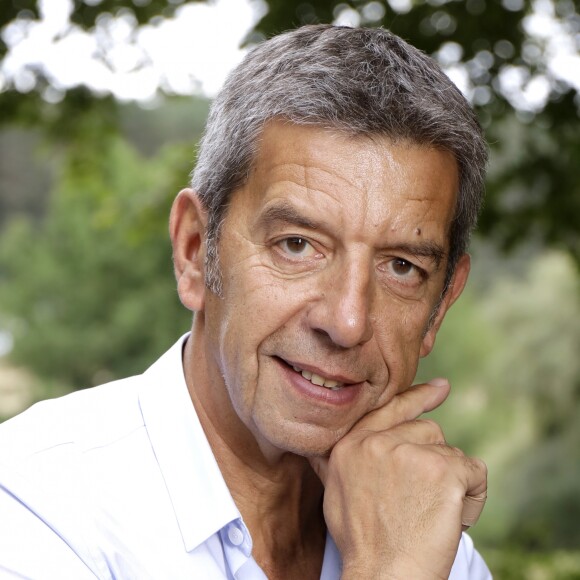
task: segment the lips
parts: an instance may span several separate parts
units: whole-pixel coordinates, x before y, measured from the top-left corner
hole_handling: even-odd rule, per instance
[[[304,364],[276,356],[279,362],[283,363],[288,368],[299,374],[313,385],[333,391],[337,391],[347,387],[351,387],[365,382],[358,379],[343,374],[331,373],[327,374],[320,369],[311,365]]]
[[[320,405],[329,409],[333,409],[333,414],[339,408],[352,407],[365,390],[366,381],[361,381],[346,374],[327,374],[318,367],[304,364],[307,368],[303,368],[303,364],[295,361],[288,360],[275,355],[274,359],[288,379],[288,383],[284,383],[290,388],[285,391],[288,396],[293,393],[303,400],[307,400],[315,404],[312,408],[320,412]]]

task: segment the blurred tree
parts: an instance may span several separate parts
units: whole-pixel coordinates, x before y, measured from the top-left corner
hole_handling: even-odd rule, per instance
[[[248,38],[250,44],[266,36],[301,24],[333,21],[374,26],[383,25],[437,58],[455,79],[459,79],[464,89],[477,108],[492,145],[495,161],[489,183],[488,199],[481,222],[481,231],[494,237],[507,247],[533,236],[544,243],[567,248],[580,265],[580,230],[577,226],[577,217],[580,213],[580,185],[576,177],[580,165],[579,74],[580,13],[578,0],[493,0],[350,0],[264,0],[267,11]],[[42,99],[52,82],[40,63],[22,72],[26,82],[17,83],[13,78],[4,78],[0,96],[0,122],[19,120],[58,128],[59,132],[76,121],[77,115],[99,101],[98,107],[114,109],[114,101],[90,94],[83,86],[69,89],[60,103],[49,105]],[[180,7],[193,0],[74,0],[70,17],[71,27],[101,31],[97,36],[100,57],[107,63],[112,44],[105,31],[115,18],[123,18],[135,30],[142,24],[178,16]],[[36,0],[7,0],[0,7],[0,62],[27,32],[32,21],[41,15]]]
[[[580,365],[580,282],[573,262],[563,252],[547,252],[529,259],[520,255],[521,264],[515,268],[498,256],[482,269],[496,275],[489,281],[475,282],[447,315],[432,356],[422,360],[418,381],[434,376],[452,376],[452,391],[449,400],[433,414],[444,428],[447,440],[472,454],[484,457],[489,467],[490,496],[483,517],[472,533],[481,545],[501,546],[527,550],[547,551],[559,548],[577,549],[580,542],[580,496],[577,491],[580,480]],[[475,270],[483,267],[476,261]],[[526,574],[513,577],[527,578]]]
[[[527,447],[513,451],[509,462],[503,468],[499,492],[504,496],[504,509],[509,522],[504,530],[506,541],[531,549],[547,550],[557,547],[577,548],[580,543],[580,496],[577,491],[580,480],[580,369],[580,282],[568,257],[557,253],[548,253],[530,263],[526,275],[520,279],[504,279],[497,283],[485,302],[484,310],[489,324],[496,329],[504,344],[494,355],[488,370],[489,383],[496,386],[493,392],[494,399],[512,407],[527,409],[529,413],[512,415],[514,426],[527,421],[533,428]],[[518,427],[507,428],[514,433]]]
[[[26,218],[12,220],[0,238],[0,326],[11,331],[15,340],[11,360],[34,371],[45,380],[59,381],[69,386],[86,387],[123,375],[141,372],[189,326],[191,315],[179,303],[175,290],[167,228],[169,209],[176,192],[187,183],[193,155],[189,143],[166,146],[153,160],[142,157],[114,131],[103,131],[99,116],[86,114],[74,145],[63,149],[63,160],[46,216],[40,225]]]
[[[39,144],[42,139],[40,132],[16,126],[3,129],[0,134],[0,231],[6,221],[16,214],[26,214],[40,221],[45,212],[47,182],[51,184],[51,177],[50,164],[39,153]]]

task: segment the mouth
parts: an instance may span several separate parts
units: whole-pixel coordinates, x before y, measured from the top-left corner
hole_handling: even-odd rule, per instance
[[[321,369],[313,367],[312,365],[303,365],[299,363],[276,356],[275,359],[289,370],[291,369],[313,385],[318,387],[322,387],[330,391],[339,391],[347,387],[352,387],[360,384],[364,382],[347,376],[334,373],[332,375],[324,373]]]
[[[320,375],[307,370],[302,369],[295,365],[290,365],[293,369],[295,371],[300,374],[314,385],[323,387],[334,391],[342,389],[346,384],[337,381],[330,378],[326,378]]]
[[[333,409],[333,414],[339,407],[348,408],[353,406],[365,390],[366,381],[357,379],[346,374],[327,373],[319,367],[305,363],[284,359],[278,356],[273,357],[288,378],[287,386],[292,387],[286,392],[299,394],[300,399],[304,397],[311,402]],[[316,407],[319,412],[321,407]]]

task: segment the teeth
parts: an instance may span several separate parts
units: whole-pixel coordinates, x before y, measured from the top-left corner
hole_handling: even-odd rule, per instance
[[[323,377],[309,371],[300,369],[299,367],[293,366],[293,369],[297,372],[301,373],[302,376],[314,384],[318,386],[322,386],[329,389],[334,390],[338,390],[344,386],[340,383],[331,379],[326,379]]]
[[[311,374],[311,378],[309,380],[314,384],[319,386],[323,386],[325,382],[324,378],[316,374]],[[304,375],[306,373],[302,373],[304,377]]]

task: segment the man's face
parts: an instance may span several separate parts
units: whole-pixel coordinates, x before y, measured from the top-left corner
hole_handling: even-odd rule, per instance
[[[245,186],[234,193],[221,230],[219,256],[223,282],[223,297],[206,293],[203,319],[207,371],[215,397],[236,410],[220,428],[233,435],[247,427],[262,448],[308,455],[326,453],[365,414],[387,403],[396,393],[408,388],[414,377],[419,357],[429,352],[438,325],[429,328],[429,320],[441,298],[448,252],[448,237],[458,186],[457,163],[449,153],[404,142],[395,144],[386,138],[350,138],[337,133],[275,122],[265,128],[256,162]],[[448,306],[444,300],[439,317]]]

